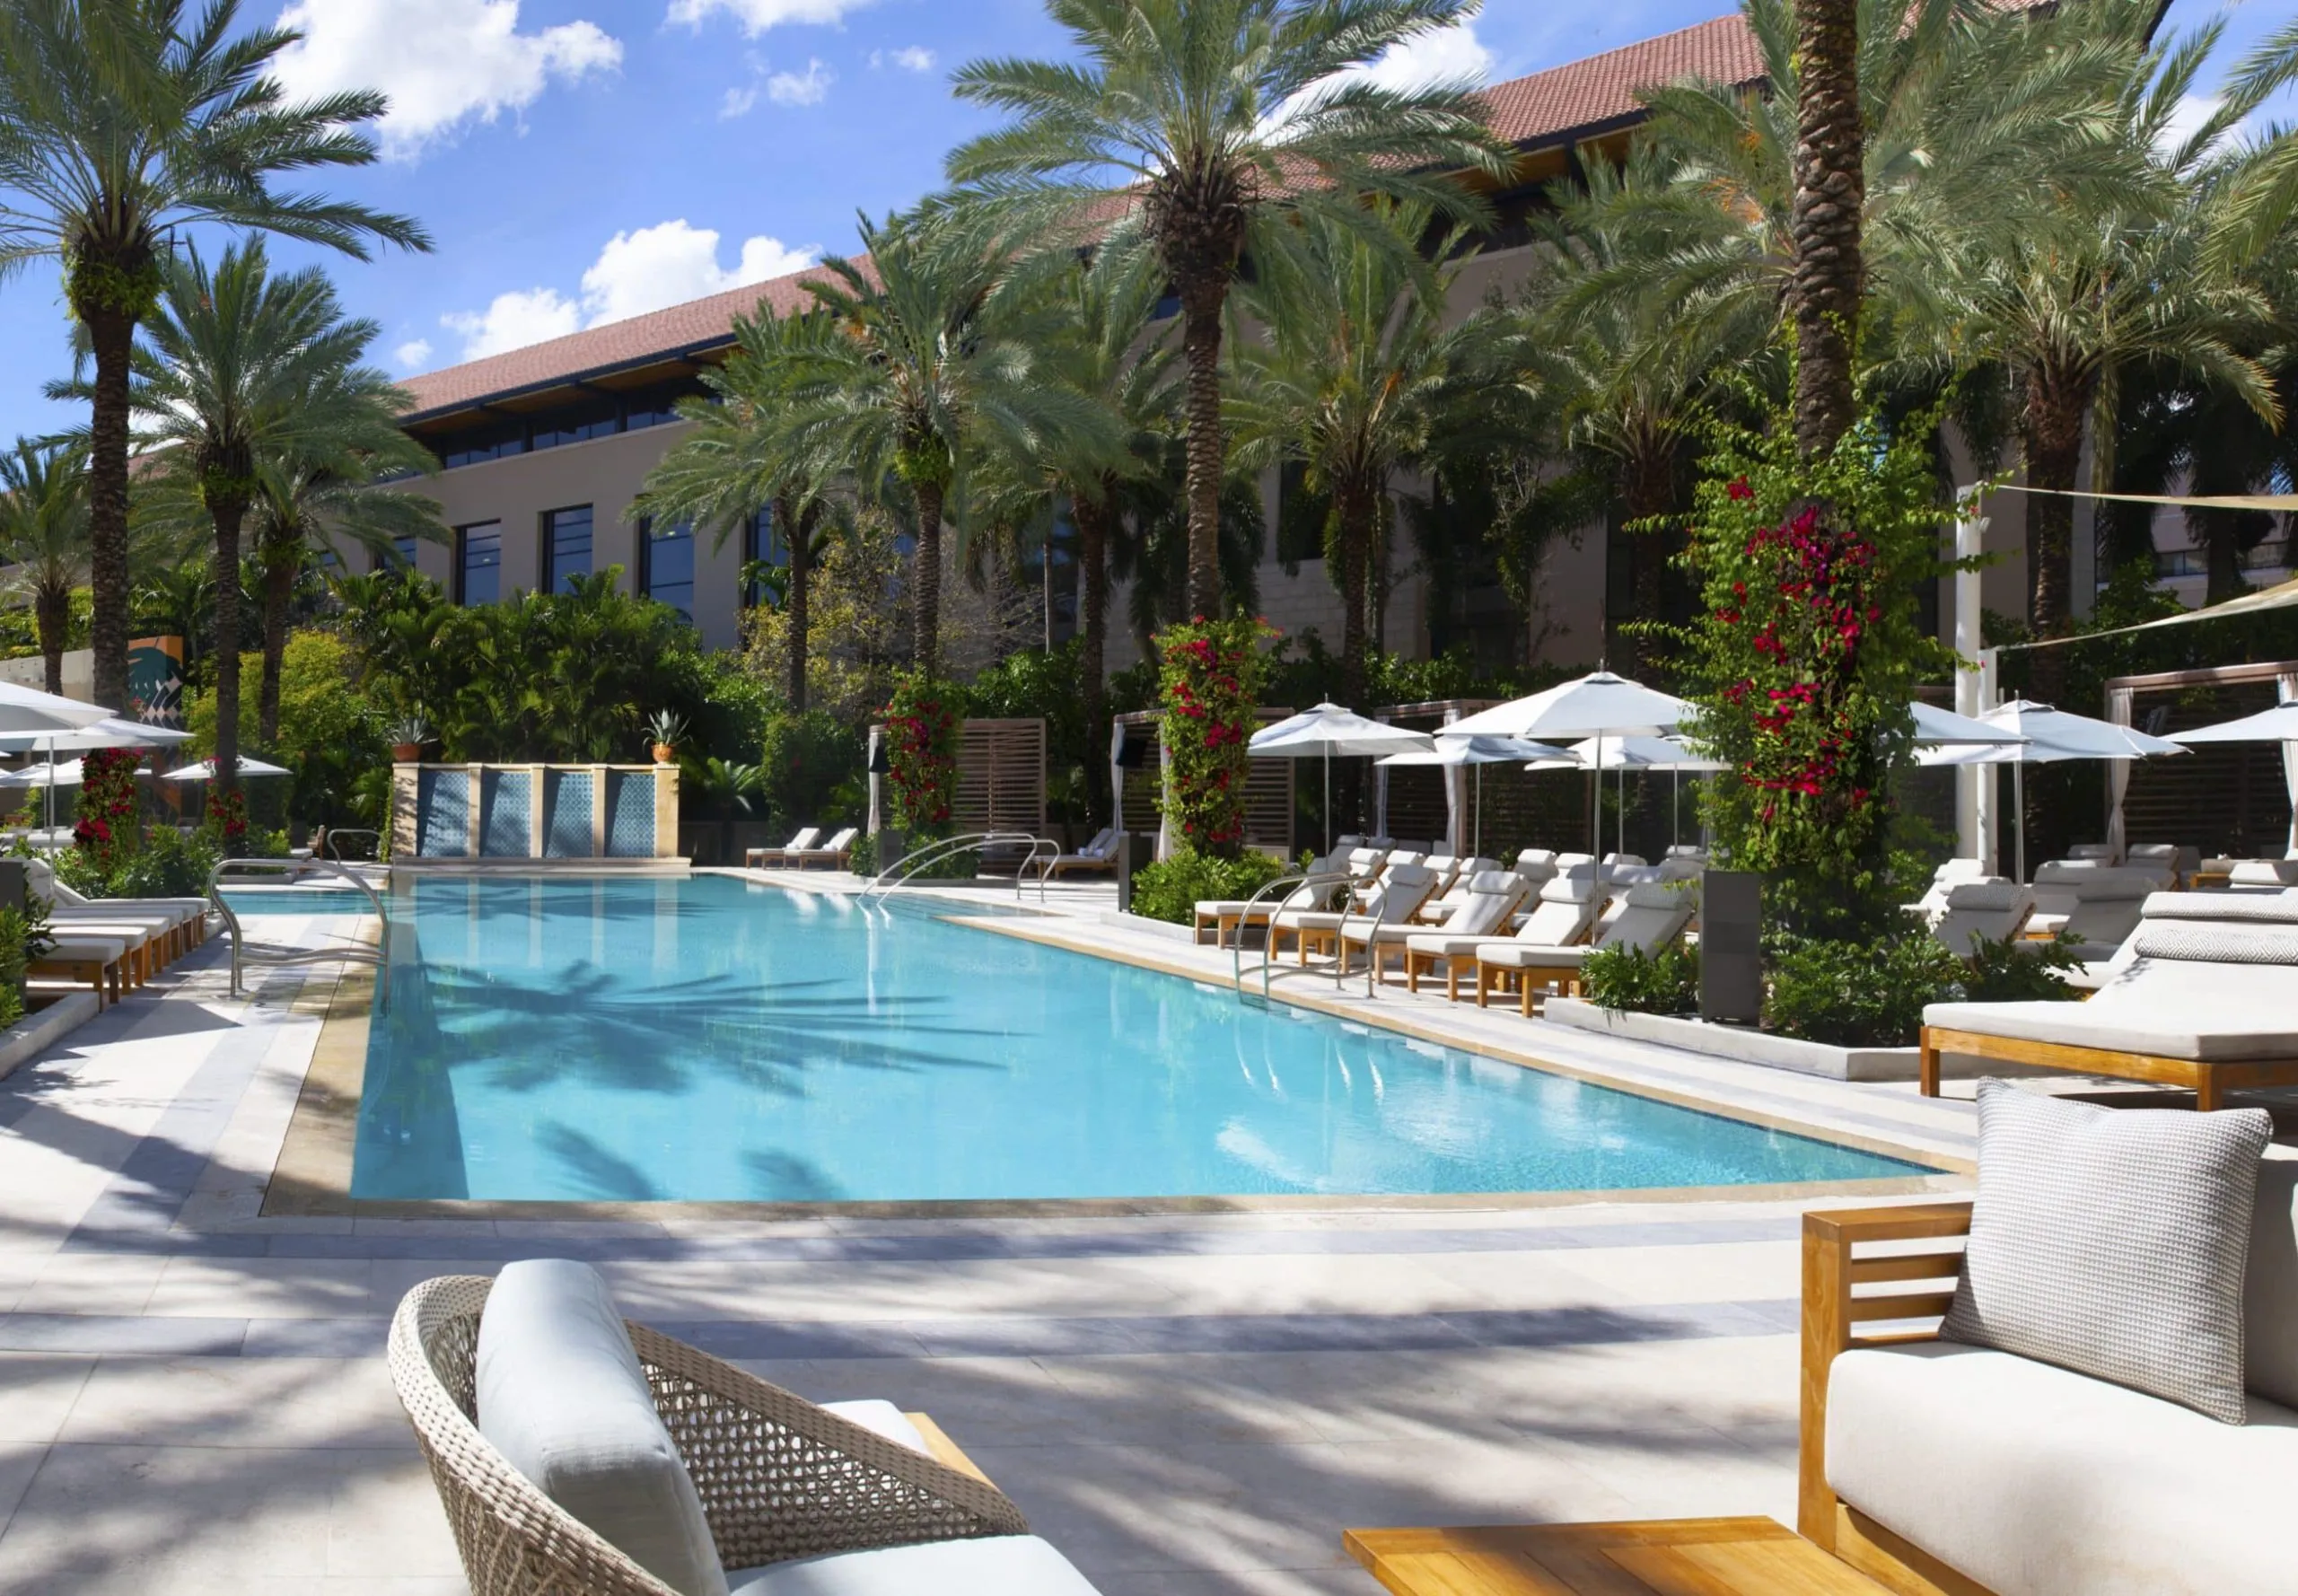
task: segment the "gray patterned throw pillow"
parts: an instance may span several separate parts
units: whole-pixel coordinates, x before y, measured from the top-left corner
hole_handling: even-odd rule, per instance
[[[2180,1403],[2231,1425],[2244,1422],[2243,1295],[2258,1170],[2272,1126],[2266,1111],[2116,1110],[2050,1098],[1990,1079],[1979,1083],[1979,1180],[1965,1264],[1942,1337],[2034,1358]]]

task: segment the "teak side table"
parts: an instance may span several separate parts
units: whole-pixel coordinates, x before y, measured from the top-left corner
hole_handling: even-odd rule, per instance
[[[1748,1517],[1577,1524],[1350,1530],[1344,1534],[1344,1545],[1394,1596],[1889,1596],[1884,1588],[1768,1517]]]

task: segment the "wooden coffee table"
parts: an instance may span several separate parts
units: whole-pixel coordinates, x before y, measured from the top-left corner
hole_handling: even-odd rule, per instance
[[[1533,1526],[1350,1530],[1344,1533],[1346,1548],[1395,1596],[1889,1596],[1885,1589],[1767,1516]]]

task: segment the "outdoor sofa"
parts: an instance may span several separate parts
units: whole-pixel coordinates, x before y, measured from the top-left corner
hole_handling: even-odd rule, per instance
[[[2145,900],[2139,925],[2111,961],[2096,993],[2087,1001],[1955,1002],[1928,1004],[1924,1011],[1919,1069],[1921,1092],[1938,1095],[1942,1055],[1951,1053],[2193,1090],[2198,1109],[2215,1109],[2228,1090],[2298,1083],[2298,893],[2156,892]]]
[[[2268,1147],[2250,1208],[2247,1241],[2224,1240],[2241,1269],[2242,1423],[2230,1423],[2150,1392],[2011,1351],[1943,1338],[1937,1327],[1958,1285],[1975,1211],[1970,1200],[1808,1213],[1803,1219],[1799,1521],[1801,1534],[1895,1592],[1928,1596],[2248,1596],[2298,1590],[2287,1532],[2291,1482],[2298,1478],[2298,1160]],[[2127,1233],[2102,1267],[2144,1273],[2156,1259]],[[2032,1193],[2044,1203],[2082,1200],[2044,1184]],[[2166,1300],[2160,1317],[2172,1320],[2190,1304]],[[2217,1248],[2220,1238],[2203,1234],[2191,1246]]]
[[[390,1329],[390,1373],[438,1490],[473,1596],[1094,1596],[1094,1588],[927,1419],[879,1400],[818,1406],[620,1315],[597,1272],[570,1259],[531,1259],[507,1265],[499,1277],[447,1276],[424,1282],[402,1299]]]

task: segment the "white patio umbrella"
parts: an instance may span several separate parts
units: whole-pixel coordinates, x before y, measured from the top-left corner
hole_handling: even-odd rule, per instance
[[[114,715],[113,710],[47,693],[12,682],[0,681],[0,733],[65,732],[85,727]]]
[[[2180,744],[2254,741],[2298,741],[2298,700],[2279,704],[2270,709],[2235,720],[2165,734],[2168,741]]]
[[[2014,857],[2016,880],[2025,881],[2023,767],[2027,763],[2052,763],[2078,759],[2123,760],[2188,753],[2178,742],[2140,732],[2132,728],[2063,711],[2019,698],[1987,710],[1978,719],[1996,728],[2016,732],[2028,741],[2015,744],[1940,746],[1918,750],[1916,763],[1927,767],[2012,764],[2014,773],[2014,804],[2018,817]]]
[[[2025,741],[2024,734],[1917,700],[1910,703],[1917,747],[1961,746],[2005,746]]]
[[[1680,699],[1601,670],[1586,676],[1469,716],[1446,729],[1452,734],[1493,734],[1544,740],[1656,735],[1671,732],[1693,716],[1693,706]],[[1601,855],[1596,786],[1599,774],[1591,781],[1591,851]],[[1620,838],[1625,844],[1624,772],[1621,777]]]
[[[161,779],[173,781],[207,781],[215,778],[215,762],[209,759],[166,772]],[[237,773],[243,776],[283,776],[292,774],[285,768],[250,758],[242,757],[237,760]]]
[[[1325,829],[1326,852],[1330,848],[1329,767],[1332,757],[1381,757],[1402,751],[1426,750],[1434,747],[1434,739],[1428,734],[1372,720],[1329,701],[1255,732],[1249,741],[1249,756],[1255,758],[1322,758],[1324,761]]]
[[[1572,763],[1584,768],[1618,771],[1623,786],[1626,771],[1667,769],[1671,773],[1671,838],[1680,839],[1680,779],[1682,772],[1712,773],[1730,768],[1729,764],[1697,753],[1679,737],[1639,735],[1610,739],[1592,738],[1571,747]],[[1541,762],[1527,767],[1537,769],[1567,768],[1566,764]]]
[[[67,761],[29,764],[0,774],[0,785],[10,787],[50,788],[57,786],[79,786],[83,781],[83,763],[78,758]]]
[[[159,747],[188,741],[189,732],[117,716],[106,715],[74,728],[0,731],[0,750],[35,750],[46,753],[48,768],[57,769],[56,753],[127,747]],[[67,782],[52,776],[44,781],[14,783],[48,788],[47,823],[53,828],[53,788],[57,785],[79,785],[78,763],[72,765],[75,773]],[[83,709],[100,714],[93,706],[79,706]]]
[[[1475,767],[1476,811],[1470,855],[1480,855],[1481,795],[1481,770],[1486,764],[1515,763],[1555,758],[1570,759],[1569,751],[1555,746],[1512,738],[1454,734],[1449,728],[1437,732],[1434,750],[1395,754],[1377,761],[1381,767]]]

